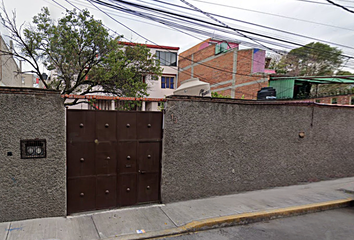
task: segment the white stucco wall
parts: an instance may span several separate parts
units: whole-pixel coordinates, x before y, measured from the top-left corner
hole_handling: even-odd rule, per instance
[[[0,57],[0,85],[3,86],[21,87],[22,83],[20,75],[18,74],[19,70],[17,64],[13,58],[13,57],[5,55],[1,56]],[[9,51],[8,47],[7,47],[5,42],[1,36],[0,38],[0,49],[4,51]]]
[[[163,72],[162,76],[172,77],[173,74],[174,76],[174,89],[165,89],[161,88],[161,78],[160,76],[158,80],[147,80],[148,88],[148,93],[151,94],[147,97],[149,98],[164,98],[167,96],[172,95],[176,88],[177,82],[178,65],[176,66],[160,66],[163,68]],[[150,49],[152,54],[156,54],[156,51],[174,52],[177,53],[177,64],[178,62],[178,51],[174,50],[154,49]],[[152,105],[152,111],[157,111],[158,109],[157,103]]]

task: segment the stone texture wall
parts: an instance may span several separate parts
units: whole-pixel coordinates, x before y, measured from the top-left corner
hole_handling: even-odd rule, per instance
[[[168,99],[164,121],[164,137],[163,141],[161,194],[163,203],[248,191],[344,177],[354,176],[354,150],[353,146],[354,138],[354,107],[323,106],[312,103],[291,103],[275,102],[269,104],[246,100],[185,98],[172,97]],[[300,138],[300,133],[304,133],[304,137]]]
[[[65,109],[59,93],[53,91],[34,89],[0,87],[0,117],[1,121],[0,128],[0,222],[43,217],[66,216],[66,180]],[[47,157],[34,159],[21,159],[20,146],[20,140],[41,138],[47,140]]]

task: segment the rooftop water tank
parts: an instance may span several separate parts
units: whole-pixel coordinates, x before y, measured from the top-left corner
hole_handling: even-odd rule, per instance
[[[272,87],[264,87],[262,88],[257,93],[257,100],[275,100],[276,98],[276,90]]]
[[[184,81],[181,84],[173,93],[175,95],[183,95],[194,96],[211,97],[210,84],[199,80],[198,78],[191,78],[191,79]]]

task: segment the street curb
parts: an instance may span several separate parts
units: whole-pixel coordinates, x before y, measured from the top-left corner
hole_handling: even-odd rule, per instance
[[[337,200],[319,203],[309,204],[300,206],[290,207],[272,210],[239,214],[220,217],[205,219],[206,220],[193,221],[183,226],[178,227],[170,229],[163,230],[139,234],[135,234],[119,236],[106,239],[119,240],[127,240],[146,239],[163,237],[182,234],[204,230],[222,227],[226,227],[238,225],[241,225],[280,218],[294,216],[328,210],[333,209],[346,207],[354,205],[354,198],[347,198],[345,199]]]

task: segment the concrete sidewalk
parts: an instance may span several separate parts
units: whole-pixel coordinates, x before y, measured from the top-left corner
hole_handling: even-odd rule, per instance
[[[354,178],[344,178],[335,180],[263,190],[210,198],[165,204],[98,212],[62,218],[53,218],[37,219],[4,223],[0,223],[0,240],[74,240],[81,239],[85,240],[94,239],[140,239],[181,233],[222,226],[241,224],[280,217],[301,214],[346,206],[353,203],[354,195]]]

